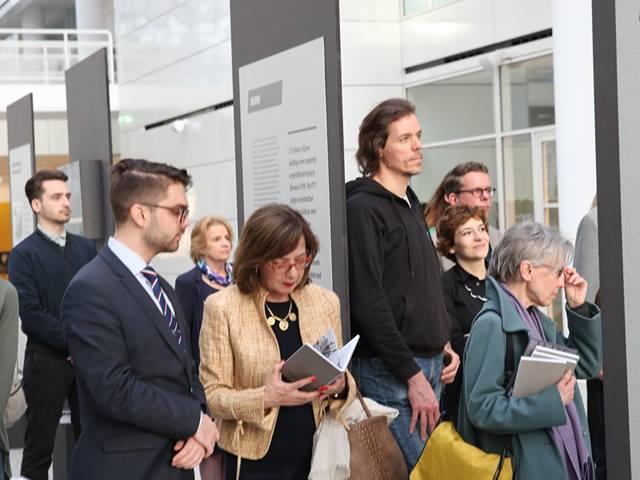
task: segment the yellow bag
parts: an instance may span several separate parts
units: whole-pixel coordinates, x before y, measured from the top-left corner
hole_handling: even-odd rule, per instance
[[[438,425],[429,438],[418,462],[411,473],[409,480],[512,480],[513,474],[511,459],[505,455],[491,454],[465,442],[456,430],[452,422],[444,421]]]

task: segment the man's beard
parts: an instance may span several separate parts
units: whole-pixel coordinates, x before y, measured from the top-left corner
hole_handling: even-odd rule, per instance
[[[174,252],[179,248],[179,241],[174,243],[177,234],[170,237],[164,233],[157,222],[153,219],[151,224],[145,233],[143,238],[146,245],[155,253]],[[182,234],[180,234],[181,239]]]
[[[145,234],[144,239],[145,243],[152,251],[156,253],[173,252],[177,250],[178,245],[174,245],[174,241],[175,237],[169,237],[161,232],[155,231],[157,232],[149,233]]]
[[[54,215],[50,215],[45,211],[40,214],[41,218],[49,222],[62,226],[69,222],[71,218],[71,213],[64,216],[61,214]]]

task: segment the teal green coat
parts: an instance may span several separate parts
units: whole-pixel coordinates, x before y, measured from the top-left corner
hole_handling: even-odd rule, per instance
[[[506,395],[503,387],[506,346],[505,331],[514,333],[514,358],[516,367],[529,340],[529,332],[510,299],[493,278],[487,277],[486,288],[487,302],[475,319],[464,353],[464,377],[458,421],[459,434],[467,441],[488,452],[500,453],[511,434],[517,479],[526,480],[539,479],[560,480],[568,478],[563,457],[557,448],[550,427],[562,425],[566,420],[565,410],[559,393],[555,385],[529,397],[515,398]],[[540,313],[546,340],[571,346],[579,351],[580,360],[575,371],[577,378],[594,378],[601,366],[601,340],[600,313],[596,306],[590,305],[591,318],[584,317],[570,309],[566,309],[570,334],[568,340],[556,328],[555,322]],[[574,398],[582,426],[582,432],[588,449],[591,450],[587,422],[582,400],[576,384]]]

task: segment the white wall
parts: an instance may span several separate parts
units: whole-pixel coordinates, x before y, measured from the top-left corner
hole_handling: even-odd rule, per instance
[[[384,99],[404,96],[402,85],[402,64],[400,30],[400,2],[391,0],[340,0],[341,53],[344,146],[345,179],[349,180],[360,176],[354,155],[357,149],[357,138],[360,122],[372,107]]]
[[[564,0],[560,2],[554,2],[553,10],[554,48],[554,82],[557,144],[559,198],[561,203],[560,214],[560,228],[570,238],[574,239],[580,219],[589,211],[596,189],[595,134],[591,5],[591,0]]]
[[[146,125],[232,99],[229,0],[141,0],[137,1],[115,0],[113,12],[118,63],[120,104],[120,116],[128,120],[120,126],[121,157],[139,157],[187,168],[193,177],[194,186],[188,193],[193,220],[209,214],[223,215],[235,227],[237,220],[235,190],[235,167],[233,125],[233,111],[230,107],[192,118],[181,133],[176,132],[171,125],[145,130]],[[188,256],[190,231],[183,238],[179,252],[159,256],[154,263],[170,281],[193,265]]]
[[[463,0],[423,13],[410,16],[403,20],[401,24],[403,68],[417,65],[538,31],[551,28],[551,0]]]

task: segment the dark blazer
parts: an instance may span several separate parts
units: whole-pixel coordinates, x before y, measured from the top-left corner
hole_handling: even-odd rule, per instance
[[[111,480],[118,478],[136,480],[193,479],[193,472],[171,467],[175,440],[188,438],[197,432],[202,411],[206,411],[206,399],[186,341],[187,352],[181,349],[156,305],[138,281],[107,245],[97,257],[80,270],[67,289],[61,306],[61,316],[70,354],[73,359],[79,392],[82,433],[74,449],[69,480]],[[180,328],[185,332],[186,326],[180,304],[171,286],[161,278],[161,284],[173,305]]]
[[[204,282],[202,278],[202,273],[197,266],[187,272],[178,276],[175,283],[175,289],[188,325],[191,343],[192,355],[197,367],[199,367],[200,360],[199,339],[201,327],[202,327],[204,303],[208,296],[219,291]]]

